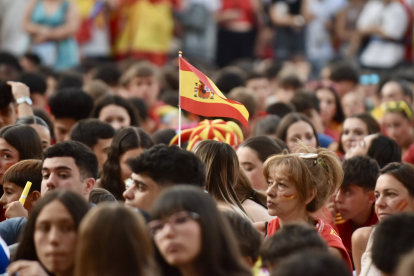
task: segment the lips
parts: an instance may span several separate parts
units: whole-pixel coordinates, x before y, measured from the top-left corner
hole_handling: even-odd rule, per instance
[[[376,217],[380,218],[384,218],[390,215],[387,213],[380,213],[376,215],[378,216]]]
[[[271,208],[269,207],[274,206],[274,203],[269,201],[267,203],[267,207]]]

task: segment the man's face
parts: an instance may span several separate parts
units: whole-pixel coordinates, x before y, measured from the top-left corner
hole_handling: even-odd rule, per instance
[[[159,92],[160,92],[160,86],[158,81],[154,75],[149,77],[134,77],[131,81],[128,87],[129,92],[131,97],[137,97],[142,99],[147,103],[148,108],[152,108],[156,104]]]
[[[103,167],[103,165],[107,159],[108,157],[108,150],[111,144],[113,139],[111,138],[107,139],[98,139],[98,140],[97,144],[93,147],[93,151],[97,157],[98,161],[98,170],[101,171]]]
[[[72,128],[76,123],[75,119],[69,118],[59,118],[61,119],[56,119],[54,123],[54,131],[56,140],[56,144],[57,143],[64,141],[69,141],[70,139],[70,132]]]
[[[132,177],[134,184],[124,192],[123,196],[125,199],[125,204],[127,207],[143,209],[147,211],[151,211],[151,209],[154,203],[161,191],[160,187],[158,186],[156,182],[149,177],[145,175],[132,173]]]
[[[77,193],[85,196],[88,192],[86,183],[88,178],[82,180],[82,177],[76,164],[74,158],[70,157],[54,157],[52,158],[46,158],[43,163],[42,171],[42,175],[41,192],[42,197],[47,193],[55,189],[66,189],[71,190]]]
[[[362,212],[368,208],[372,208],[374,200],[375,202],[374,195],[374,191],[365,191],[362,187],[355,185],[350,185],[347,187],[341,188],[338,192],[335,199],[336,208],[337,208],[343,219],[347,220],[357,218]]]
[[[256,78],[258,79],[253,79],[249,80],[246,84],[246,87],[252,89],[255,93],[256,96],[259,102],[259,107],[260,109],[264,109],[266,99],[270,96],[271,92],[270,81],[266,78]]]
[[[0,128],[2,128],[9,125],[13,125],[16,122],[17,118],[17,109],[14,103],[10,103],[9,105],[1,109],[0,110]]]

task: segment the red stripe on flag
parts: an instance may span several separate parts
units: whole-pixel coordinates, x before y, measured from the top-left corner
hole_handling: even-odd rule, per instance
[[[238,110],[230,105],[221,103],[215,103],[207,102],[205,103],[197,101],[184,97],[180,97],[181,104],[181,108],[186,110],[189,112],[203,116],[208,117],[221,117],[232,118],[236,119],[242,123],[242,124],[248,128],[248,122]]]
[[[218,95],[211,84],[207,77],[201,72],[189,63],[180,57],[180,70],[184,71],[188,71],[192,72],[205,84],[214,92],[215,96],[217,96],[223,99],[223,98]],[[229,102],[233,104],[237,104],[242,105],[242,104],[236,101],[228,99],[225,99]]]

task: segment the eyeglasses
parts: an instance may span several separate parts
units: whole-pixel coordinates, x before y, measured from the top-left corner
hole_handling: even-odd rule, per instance
[[[393,101],[389,102],[382,104],[382,109],[386,112],[404,112],[404,113],[407,117],[407,118],[411,120],[413,118],[413,114],[412,111],[405,101]]]
[[[129,178],[124,181],[124,182],[126,190],[127,190],[134,185],[134,180],[130,178]]]
[[[154,239],[158,239],[162,238],[165,234],[165,225],[168,223],[170,227],[174,229],[174,231],[181,231],[189,221],[193,220],[197,220],[199,219],[199,215],[198,214],[193,212],[182,211],[176,213],[172,215],[167,219],[162,220],[162,219],[151,221],[148,225],[148,226],[150,233]]]

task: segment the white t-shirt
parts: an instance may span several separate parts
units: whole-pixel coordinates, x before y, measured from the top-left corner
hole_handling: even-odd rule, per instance
[[[19,56],[23,54],[26,49],[29,42],[29,38],[27,34],[23,31],[22,25],[24,13],[28,0],[0,0],[0,51],[6,51],[15,55]]]
[[[409,23],[409,19],[405,8],[399,2],[393,2],[387,5],[382,4],[380,1],[370,1],[365,5],[357,22],[357,28],[360,30],[370,27],[380,25],[384,33],[390,38],[396,41],[402,40],[407,30]],[[361,55],[361,63],[366,66],[381,68],[391,68],[393,67],[403,60],[405,52],[404,44],[379,38],[374,40],[370,41],[366,48]]]

